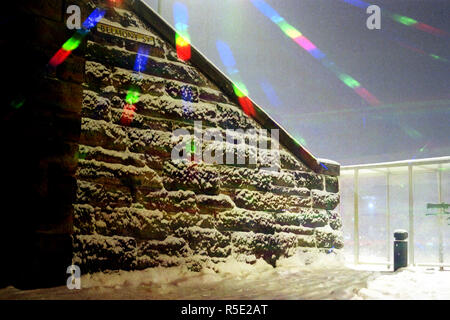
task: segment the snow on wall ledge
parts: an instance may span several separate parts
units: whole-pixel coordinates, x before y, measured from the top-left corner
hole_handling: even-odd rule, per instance
[[[84,273],[110,269],[142,269],[147,267],[186,265],[197,271],[203,264],[223,261],[230,255],[251,264],[261,257],[274,266],[278,258],[291,256],[298,250],[339,248],[343,246],[340,216],[335,209],[339,202],[338,177],[315,174],[283,147],[280,154],[281,167],[278,173],[272,173],[261,169],[261,165],[212,165],[204,163],[178,163],[169,159],[175,142],[171,141],[173,129],[184,128],[193,133],[193,120],[202,120],[204,129],[213,127],[219,130],[261,128],[259,124],[249,117],[209,79],[194,66],[177,59],[176,51],[151,28],[130,10],[111,8],[102,22],[149,35],[155,38],[145,70],[138,79],[133,74],[133,65],[139,45],[135,42],[94,31],[89,37],[86,46],[86,58],[80,141],[78,156],[77,183],[78,187],[74,207],[74,263],[80,265]],[[126,125],[121,124],[127,91],[132,86],[137,87],[141,93],[132,122]],[[189,113],[183,112],[184,105],[180,92],[187,89],[193,93]]]

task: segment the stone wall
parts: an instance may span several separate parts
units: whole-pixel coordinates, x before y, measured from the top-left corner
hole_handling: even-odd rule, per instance
[[[81,114],[81,132],[78,156],[76,199],[74,205],[74,263],[80,265],[83,272],[110,269],[139,269],[157,266],[187,265],[197,271],[203,264],[220,262],[230,255],[251,263],[259,257],[274,265],[279,257],[292,255],[298,249],[318,248],[324,251],[342,247],[341,220],[335,208],[339,202],[338,181],[335,176],[314,173],[282,146],[280,156],[279,172],[264,171],[262,162],[252,165],[220,165],[201,162],[180,162],[171,160],[171,152],[176,142],[172,138],[172,131],[182,128],[193,133],[194,121],[202,121],[203,129],[213,128],[223,133],[227,129],[257,129],[261,127],[256,121],[244,114],[235,99],[222,91],[195,66],[177,58],[176,50],[151,27],[128,8],[110,8],[102,23],[141,33],[154,38],[145,70],[138,75],[132,71],[140,43],[94,31],[89,35],[85,48],[86,61]],[[132,118],[124,123],[125,98],[130,87],[140,92]],[[225,149],[235,148],[235,154],[242,152],[244,146],[224,142]],[[214,147],[211,143],[203,142],[203,149]],[[250,144],[251,137],[246,137],[245,143]]]
[[[187,63],[178,59],[170,34],[170,28],[160,21],[156,32],[152,14],[142,8],[108,9],[104,23],[154,37],[145,70],[138,76],[132,70],[140,43],[109,35],[93,30],[65,62],[55,69],[47,68],[48,61],[75,32],[66,28],[66,8],[72,4],[80,5],[83,19],[98,5],[109,7],[110,1],[23,0],[14,2],[0,13],[6,31],[0,42],[4,64],[6,106],[1,109],[3,145],[2,214],[0,286],[11,285],[26,288],[66,284],[66,268],[72,263],[79,264],[83,273],[109,269],[136,269],[157,266],[187,265],[195,271],[206,264],[220,262],[231,255],[250,263],[261,257],[273,265],[280,256],[289,256],[297,250],[326,250],[342,247],[341,220],[335,209],[339,201],[337,174],[334,169],[318,175],[300,160],[304,154],[284,132],[280,138],[282,145],[278,172],[263,171],[264,162],[251,165],[221,165],[196,162],[171,161],[171,151],[177,141],[172,140],[172,131],[182,128],[193,131],[194,121],[202,121],[203,131],[212,128],[222,133],[227,129],[272,128],[273,122],[257,110],[254,120],[243,113],[229,83],[210,64],[198,65],[198,54]],[[125,98],[130,87],[140,92],[132,117],[125,105]],[[261,146],[245,148],[240,143],[234,153],[248,157],[251,152],[268,155]],[[201,148],[212,149],[215,144],[204,141]],[[254,145],[253,137],[246,135],[244,143]],[[142,2],[129,0],[122,3],[142,6]],[[235,148],[234,143],[223,143],[228,150]],[[133,14],[138,11],[147,22]]]

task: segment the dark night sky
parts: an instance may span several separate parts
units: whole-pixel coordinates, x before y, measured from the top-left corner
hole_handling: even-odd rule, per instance
[[[370,3],[382,7],[381,30],[369,30],[366,26],[367,15],[364,10],[339,0],[266,0],[284,19],[309,39],[342,70],[353,77],[382,102],[380,106],[371,106],[343,83],[328,69],[284,34],[277,25],[255,8],[249,0],[179,0],[188,8],[190,41],[226,74],[226,69],[216,48],[217,39],[226,42],[232,51],[241,78],[249,91],[249,96],[263,108],[316,156],[335,160],[344,165],[443,156],[450,156],[450,36],[437,36],[392,21],[383,9],[417,20],[450,33],[450,0],[377,0]],[[162,16],[173,25],[174,21],[172,9],[175,1],[162,0]],[[404,44],[449,59],[445,62],[406,48]],[[146,0],[156,10],[156,0]]]

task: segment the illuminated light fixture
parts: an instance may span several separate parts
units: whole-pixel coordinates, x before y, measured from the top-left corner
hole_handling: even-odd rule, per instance
[[[191,56],[191,52],[190,37],[188,31],[188,13],[187,9],[185,5],[179,2],[175,2],[173,6],[173,15],[175,23],[176,34],[175,35],[175,41],[177,53],[178,58],[184,61],[190,60]]]
[[[218,40],[216,43],[216,47],[219,53],[219,55],[223,63],[226,67],[228,74],[233,75],[234,80],[238,79],[239,80],[232,83],[233,90],[235,94],[238,98],[239,103],[242,108],[243,112],[249,116],[255,116],[256,112],[252,102],[248,97],[248,91],[246,87],[240,79],[239,71],[236,67],[236,63],[230,48],[225,42]]]
[[[362,87],[360,83],[352,77],[338,69],[334,62],[330,61],[323,52],[318,49],[316,45],[300,32],[288,23],[272,8],[262,0],[251,0],[252,4],[264,14],[277,24],[284,34],[285,34],[317,60],[321,61],[322,65],[323,65],[330,70],[347,86],[354,90],[356,94],[357,94],[369,104],[373,106],[376,106],[381,104],[377,98],[366,89]]]
[[[48,64],[54,68],[63,63],[72,52],[79,47],[83,39],[90,31],[104,16],[106,12],[105,10],[96,8],[83,23],[81,29],[77,30],[75,34],[68,40],[63,44],[62,48],[58,50],[56,54],[51,58]]]

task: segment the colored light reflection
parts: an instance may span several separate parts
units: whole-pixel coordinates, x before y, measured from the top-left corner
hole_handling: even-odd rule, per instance
[[[24,105],[26,100],[24,97],[20,97],[18,98],[13,100],[10,104],[13,108],[18,109]]]
[[[352,77],[338,69],[334,62],[330,61],[323,52],[318,49],[317,46],[299,31],[287,22],[272,8],[262,0],[251,0],[252,4],[275,23],[281,30],[284,34],[290,38],[313,57],[317,60],[321,61],[322,65],[323,65],[334,73],[345,85],[354,90],[356,94],[357,94],[369,104],[373,106],[379,105],[380,101],[366,89],[362,87],[360,83]]]
[[[175,2],[173,6],[173,14],[175,25],[176,32],[175,37],[175,41],[177,53],[178,58],[184,61],[190,60],[191,56],[191,52],[190,37],[188,31],[188,11],[185,5],[179,2]]]
[[[128,104],[134,104],[138,102],[140,94],[137,88],[133,88],[129,90],[128,91],[126,97],[126,99],[125,99]]]
[[[82,26],[84,29],[89,31],[90,30],[97,25],[97,24],[104,16],[106,12],[106,10],[97,8],[93,11],[83,23]]]
[[[228,74],[233,76],[233,80],[237,80],[232,84],[234,93],[238,97],[238,101],[244,113],[250,116],[255,116],[256,112],[252,102],[248,97],[248,91],[245,85],[240,79],[239,71],[236,67],[236,63],[234,57],[230,48],[225,42],[218,40],[216,43],[216,47],[219,53],[221,59],[227,70]]]
[[[260,85],[267,98],[268,98],[271,104],[276,107],[280,106],[281,104],[280,100],[277,95],[275,91],[271,85],[266,81],[262,81],[261,83],[260,81]]]
[[[189,141],[186,145],[186,150],[188,154],[194,154],[196,151],[196,145],[194,140]]]
[[[132,85],[127,92],[126,98],[125,99],[126,103],[124,107],[120,121],[121,124],[129,126],[132,123],[136,109],[135,104],[139,101],[140,95],[140,89],[136,86]],[[149,52],[149,48],[141,46],[138,50],[135,60],[133,71],[137,73],[133,75],[138,78],[141,72],[145,71],[148,59]]]
[[[422,49],[417,47],[413,44],[407,41],[399,36],[394,33],[396,32],[390,31],[388,32],[381,29],[381,34],[386,37],[393,41],[400,46],[418,54],[432,58],[441,62],[449,63],[448,59],[432,53],[428,53],[423,50]]]
[[[398,23],[406,26],[415,28],[415,29],[429,33],[435,35],[441,36],[448,35],[448,32],[431,26],[424,23],[418,21],[412,18],[394,13],[388,11],[383,9],[382,11],[384,15],[388,16],[389,18]],[[340,0],[356,7],[360,8],[365,9],[372,4],[359,0]]]
[[[225,42],[221,41],[217,41],[216,43],[216,47],[219,53],[220,57],[228,72],[233,69],[235,68],[236,64],[235,60],[231,51],[229,47]]]
[[[340,74],[339,77],[347,86],[353,89],[359,87],[360,87],[360,83],[354,79],[350,76],[346,74]]]
[[[407,26],[410,26],[415,24],[418,23],[417,21],[411,18],[404,16],[403,16],[396,14],[392,14],[391,17],[393,20],[399,23],[403,24]]]
[[[54,68],[63,63],[72,52],[79,47],[83,39],[90,31],[104,16],[106,12],[105,10],[96,8],[83,23],[81,29],[77,30],[73,36],[63,44],[62,48],[58,50],[56,54],[50,59],[49,64],[50,66],[54,67]]]
[[[147,64],[149,53],[149,48],[139,47],[134,66],[133,70],[136,72],[140,72],[145,70]]]
[[[136,109],[135,105],[125,104],[120,121],[121,124],[129,126],[133,120],[135,111]]]

